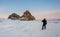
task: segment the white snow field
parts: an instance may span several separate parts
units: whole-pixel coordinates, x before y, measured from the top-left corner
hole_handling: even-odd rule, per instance
[[[32,21],[26,21],[14,20],[2,19],[0,19],[0,37],[60,37],[60,21],[48,21],[47,27],[46,30],[41,30],[42,26],[42,22],[40,20]]]

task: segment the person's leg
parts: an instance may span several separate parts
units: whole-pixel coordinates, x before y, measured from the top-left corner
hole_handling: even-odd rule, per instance
[[[45,25],[45,30],[46,28],[46,23]]]
[[[46,29],[46,26],[44,26],[44,29]]]
[[[43,27],[42,25],[42,29],[43,31]]]

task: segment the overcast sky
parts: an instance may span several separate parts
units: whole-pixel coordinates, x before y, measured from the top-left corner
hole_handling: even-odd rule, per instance
[[[32,15],[36,17],[36,19],[41,19],[45,18],[50,19],[55,19],[60,18],[60,0],[0,0],[0,18],[7,18],[8,16],[9,15],[13,13],[16,13],[20,15],[21,16],[22,15],[24,11],[29,10],[30,11]]]

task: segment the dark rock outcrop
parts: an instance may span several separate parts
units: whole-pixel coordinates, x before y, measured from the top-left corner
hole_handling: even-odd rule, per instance
[[[18,14],[14,13],[10,14],[12,15],[9,15],[8,19],[16,20],[20,19],[20,16]]]
[[[35,17],[31,15],[31,13],[27,10],[26,10],[21,17],[21,20],[35,20]]]
[[[8,19],[17,20],[24,20],[22,21],[26,20],[28,21],[31,20],[35,20],[35,17],[31,15],[31,13],[27,10],[26,10],[21,17],[17,14],[15,13],[11,13],[13,14],[9,15]]]

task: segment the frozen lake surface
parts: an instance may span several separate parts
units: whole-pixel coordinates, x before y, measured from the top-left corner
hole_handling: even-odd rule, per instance
[[[40,20],[32,21],[26,21],[14,20],[2,19],[0,19],[0,37],[60,37],[60,21],[48,21],[47,27],[46,30],[41,30],[42,26],[42,22]]]

